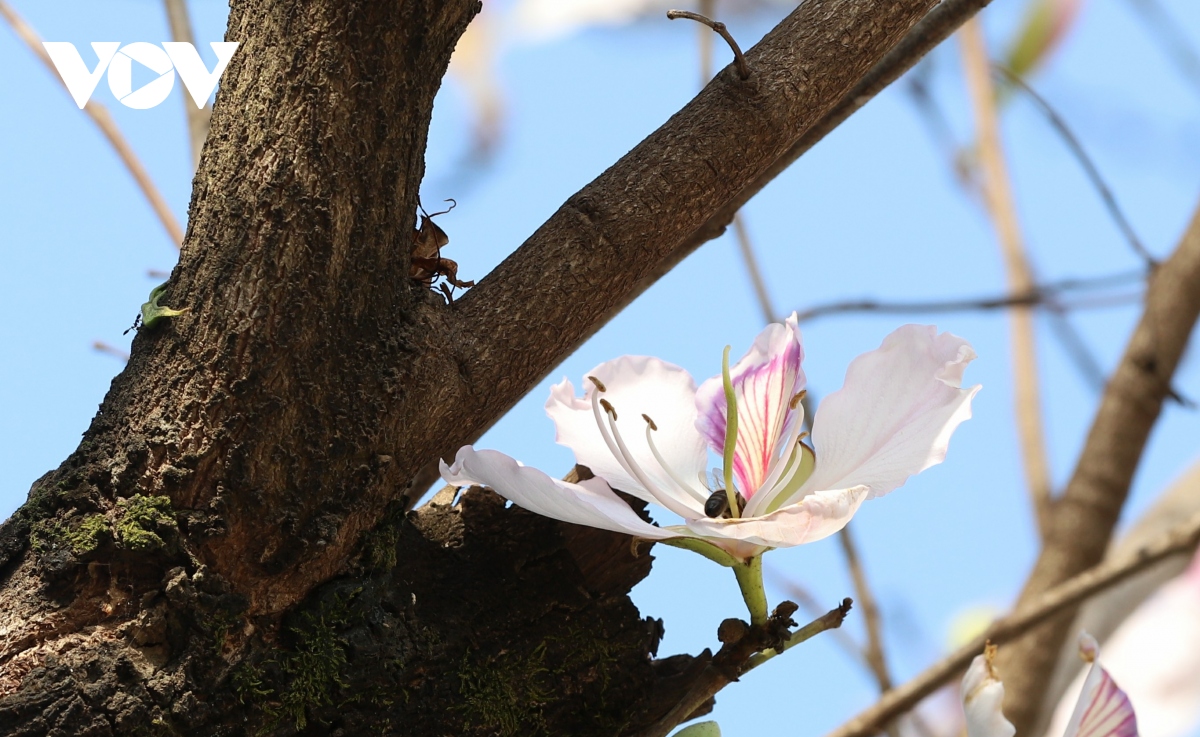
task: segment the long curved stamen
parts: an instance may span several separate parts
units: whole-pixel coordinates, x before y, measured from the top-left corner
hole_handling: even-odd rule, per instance
[[[787,469],[788,463],[796,449],[796,444],[801,437],[803,425],[803,414],[796,418],[785,442],[781,445],[782,451],[772,465],[767,476],[755,494],[755,499],[760,495],[766,496],[777,487],[780,477]],[[807,392],[802,391],[793,397],[790,403],[790,409],[796,411]],[[751,501],[750,505],[756,509],[762,508]]]
[[[646,439],[651,451],[659,465],[678,486],[702,503],[706,502],[709,495],[700,492],[682,480],[667,463],[657,448],[652,438],[652,432],[657,430],[656,424],[647,415],[642,414],[647,423],[646,432]]]
[[[737,519],[741,516],[737,501],[737,490],[733,482],[734,460],[736,446],[738,423],[738,412],[736,396],[733,388],[730,371],[729,360],[731,346],[727,345],[723,352],[722,375],[724,392],[726,400],[726,434],[723,451],[723,466],[726,495],[728,499],[730,512],[733,519]]]
[[[614,457],[624,466],[621,456],[615,443],[609,434],[604,421],[600,404],[600,394],[606,391],[604,384],[597,378],[590,376],[587,379],[592,382],[595,388],[591,395],[591,401],[594,417],[601,435],[608,448]],[[626,470],[631,476],[635,475],[626,468]]]
[[[686,519],[697,516],[695,510],[688,508],[672,495],[658,488],[636,462],[633,456],[629,451],[616,425],[616,414],[615,410],[608,412],[608,423],[609,429],[621,453],[617,458],[631,475],[641,483],[644,489],[666,508]],[[612,410],[611,404],[605,402],[606,408]]]

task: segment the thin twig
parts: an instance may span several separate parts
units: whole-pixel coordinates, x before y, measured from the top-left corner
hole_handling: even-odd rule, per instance
[[[1093,161],[1086,152],[1079,140],[1065,121],[1049,103],[1021,78],[1003,65],[994,64],[993,68],[1012,85],[1026,94],[1043,113],[1084,170],[1086,175],[1099,194],[1107,210],[1133,249],[1149,268],[1156,266],[1157,262],[1140,240]]]
[[[209,106],[197,108],[187,94],[181,95],[185,110],[188,126],[193,165],[193,172],[198,166],[201,152],[208,133],[211,110]],[[196,46],[188,11],[186,0],[163,0],[173,41],[185,42]]]
[[[711,79],[713,74],[712,61],[713,51],[712,36],[702,27],[698,26],[700,81],[700,87],[703,88]],[[716,15],[716,0],[699,0],[698,12],[704,16],[712,17]]]
[[[104,135],[136,182],[177,249],[182,245],[183,231],[160,192],[105,107],[94,101],[89,101],[84,109]],[[61,83],[61,79],[53,62],[43,47],[40,37],[33,28],[10,7],[5,0],[0,0],[0,13],[7,21],[19,37]]]
[[[1010,641],[1059,613],[1068,609],[1168,557],[1195,548],[1200,541],[1200,515],[1194,515],[1189,520],[1155,542],[1118,561],[1099,565],[1046,592],[1027,608],[993,622],[984,633],[929,668],[912,680],[886,694],[874,705],[831,733],[826,737],[868,737],[876,733],[888,722],[913,708],[924,698],[963,672],[973,657],[979,654],[988,640],[998,644]]]
[[[882,642],[882,630],[880,614],[872,590],[868,584],[855,541],[848,525],[837,534],[839,539],[855,589],[856,600],[859,604],[863,617],[867,638],[864,656],[881,692],[887,692],[894,687],[887,665]]]
[[[741,257],[745,265],[762,315],[765,323],[778,322],[778,317],[773,307],[771,298],[764,279],[742,215],[738,213],[733,220],[734,232]]]
[[[742,52],[736,41],[732,36],[723,22],[715,21],[701,14],[689,11],[677,10],[668,10],[666,14],[668,19],[672,20],[681,18],[693,20],[708,26],[728,43],[734,55],[734,60],[740,78],[744,80],[750,77],[750,69]]]
[[[797,602],[807,615],[815,619],[821,615],[823,608],[812,593],[797,582],[764,561],[764,574],[774,585],[783,589],[788,599]],[[831,636],[848,657],[870,674],[870,667],[865,658],[863,650],[856,641],[846,630],[839,628],[831,631]]]
[[[1084,297],[1068,300],[1061,299],[1058,295],[1073,284],[1089,280],[1074,280],[1045,284],[1027,293],[997,295],[985,297],[927,301],[885,301],[869,299],[840,301],[822,304],[798,312],[798,322],[809,322],[821,317],[847,313],[874,312],[886,314],[932,314],[996,310],[1019,306],[1048,306],[1054,301],[1055,307],[1067,311],[1094,308],[1101,308],[1134,302],[1142,297],[1141,291]],[[1131,281],[1135,278],[1144,280],[1145,274],[1140,270],[1133,274],[1117,275],[1121,281]],[[1094,281],[1097,285],[1104,281],[1109,281],[1113,277],[1103,277]]]
[[[1009,289],[1015,293],[1028,293],[1036,286],[1023,243],[999,134],[995,97],[981,22],[976,18],[964,23],[961,33],[964,69],[975,112],[979,154],[983,177],[984,200],[1003,254]],[[1033,504],[1039,529],[1043,538],[1049,529],[1052,499],[1049,466],[1045,444],[1037,365],[1033,310],[1029,307],[1017,307],[1011,313],[1015,411],[1026,481]]]

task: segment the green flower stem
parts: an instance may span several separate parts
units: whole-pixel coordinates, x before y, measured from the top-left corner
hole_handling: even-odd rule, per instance
[[[767,622],[767,601],[763,583],[761,555],[750,558],[749,562],[736,564],[733,569],[744,599],[750,612],[752,625],[761,625]]]
[[[729,361],[731,346],[727,345],[724,349],[722,364],[722,376],[724,392],[727,404],[726,413],[726,433],[723,451],[723,464],[725,488],[725,492],[732,519],[740,519],[740,512],[737,499],[737,494],[733,482],[734,457],[735,453],[738,427],[738,412],[737,401],[732,382]]]

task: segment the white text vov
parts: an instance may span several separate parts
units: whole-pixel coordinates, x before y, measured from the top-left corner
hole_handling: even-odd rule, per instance
[[[120,42],[91,42],[98,59],[95,69],[89,70],[75,46],[69,42],[43,42],[44,47],[79,109],[84,108],[99,82],[100,77],[107,71],[109,89],[124,106],[137,109],[150,109],[165,100],[173,89],[176,71],[198,108],[204,107],[238,46],[238,42],[213,42],[209,44],[218,59],[215,67],[210,72],[192,44],[184,42],[163,42],[160,46],[145,42],[134,42],[122,46]],[[157,74],[157,78],[134,90],[132,89],[133,65],[135,61]]]

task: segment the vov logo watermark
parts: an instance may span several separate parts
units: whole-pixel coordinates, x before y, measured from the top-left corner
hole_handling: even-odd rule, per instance
[[[160,46],[145,42],[134,42],[122,46],[120,42],[91,42],[92,47],[98,58],[95,68],[90,71],[75,46],[69,42],[42,42],[73,99],[80,109],[84,108],[98,85],[101,76],[107,71],[108,85],[114,96],[125,106],[136,109],[147,109],[159,105],[172,91],[177,73],[197,106],[204,107],[238,46],[238,42],[209,42],[218,61],[210,72],[191,43],[182,42],[163,42]],[[139,63],[159,76],[133,91],[133,62]]]

